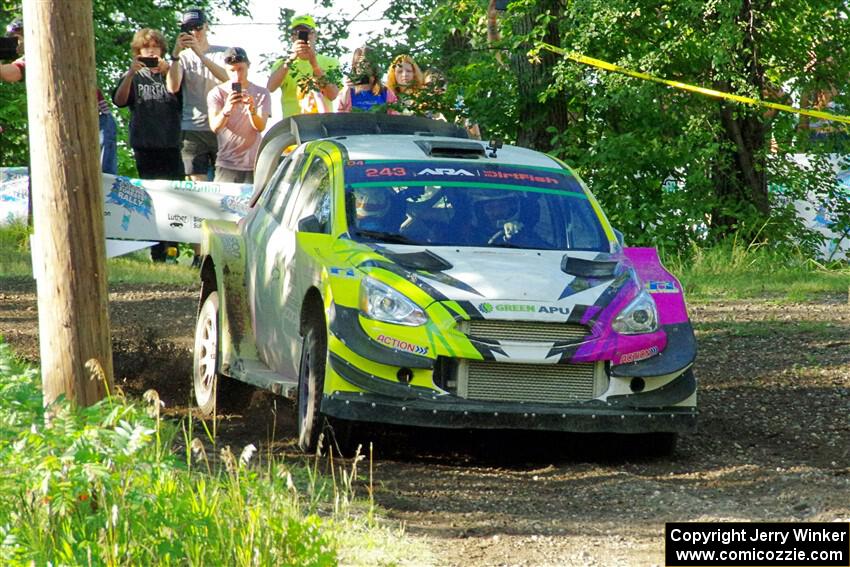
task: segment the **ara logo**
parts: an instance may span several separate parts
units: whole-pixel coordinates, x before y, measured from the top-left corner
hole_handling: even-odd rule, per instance
[[[417,173],[417,175],[437,175],[441,176],[445,175],[450,176],[467,176],[474,177],[474,174],[464,169],[442,168],[425,168]]]
[[[496,312],[520,312],[541,313],[552,314],[559,313],[565,315],[569,315],[570,311],[570,307],[548,306],[539,306],[528,304],[498,304],[494,305],[490,303],[482,303],[477,306],[481,312],[485,314]]]

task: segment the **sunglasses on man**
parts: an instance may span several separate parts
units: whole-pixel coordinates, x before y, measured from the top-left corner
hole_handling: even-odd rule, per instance
[[[230,56],[224,59],[225,63],[231,65],[243,62],[247,62],[247,58],[237,55],[233,55],[235,56]]]

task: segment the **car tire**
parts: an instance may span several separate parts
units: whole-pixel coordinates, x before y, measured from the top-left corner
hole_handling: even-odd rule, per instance
[[[321,428],[321,421],[322,417],[320,409],[323,392],[327,358],[327,334],[323,318],[319,316],[313,316],[307,321],[304,335],[299,373],[297,404],[298,432],[298,446],[304,452],[309,453],[315,450]]]
[[[196,326],[193,354],[193,387],[196,402],[201,414],[205,416],[224,413],[239,412],[249,405],[254,389],[248,384],[218,374],[220,303],[217,292],[213,291],[206,298],[201,308]]]

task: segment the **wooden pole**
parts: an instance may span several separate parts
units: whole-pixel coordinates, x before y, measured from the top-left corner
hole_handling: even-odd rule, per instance
[[[94,42],[91,0],[23,0],[24,13],[29,134],[34,230],[33,270],[37,281],[41,369],[45,406],[62,395],[86,407],[105,397],[107,385],[111,388],[113,370],[108,315],[108,302],[105,263],[105,242],[99,149]]]

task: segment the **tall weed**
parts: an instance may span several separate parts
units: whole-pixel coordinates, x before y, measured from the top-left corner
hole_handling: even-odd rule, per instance
[[[44,412],[37,371],[17,362],[6,345],[0,342],[0,565],[174,565],[334,565],[341,561],[361,563],[360,558],[370,557],[368,564],[430,563],[428,552],[404,536],[398,528],[378,526],[372,520],[373,505],[354,498],[357,459],[349,470],[339,467],[342,484],[320,473],[319,458],[309,467],[268,455],[263,463],[252,444],[236,453],[229,447],[218,448],[192,434],[200,429],[190,417],[179,426],[161,418],[161,401],[154,391],[147,392],[142,403],[125,400],[119,392],[89,408],[76,408],[62,399]],[[177,441],[187,449],[171,451]]]

